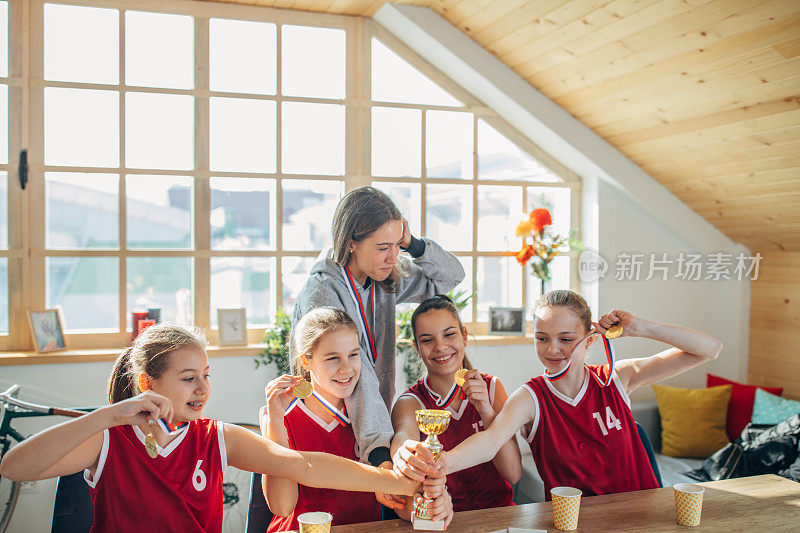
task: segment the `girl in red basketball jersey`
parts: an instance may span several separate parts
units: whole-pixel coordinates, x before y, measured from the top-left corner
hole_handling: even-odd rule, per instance
[[[518,429],[529,443],[538,471],[544,482],[546,499],[550,499],[549,489],[556,486],[570,486],[581,489],[585,496],[654,488],[658,486],[631,414],[629,394],[636,389],[672,377],[717,357],[722,348],[721,342],[705,333],[678,326],[653,322],[616,309],[602,316],[593,328],[601,334],[617,323],[623,327],[622,336],[648,338],[662,342],[673,347],[653,356],[619,361],[611,372],[606,365],[585,365],[586,348],[593,342],[603,341],[595,336],[587,336],[592,330],[591,313],[583,298],[571,291],[559,290],[546,293],[539,299],[534,321],[536,353],[546,370],[546,374],[555,375],[569,366],[568,371],[559,379],[551,381],[544,375],[535,377],[514,392],[488,429],[469,438],[453,450],[441,455],[437,469],[448,474],[491,459]],[[413,460],[407,452],[405,457],[435,474],[430,455],[416,448]],[[410,442],[402,451],[413,446]]]
[[[299,452],[286,449],[241,427],[202,418],[202,411],[209,399],[211,387],[205,341],[199,334],[174,325],[160,324],[146,329],[116,361],[109,383],[109,406],[53,427],[22,442],[3,457],[0,474],[13,480],[37,480],[71,474],[83,470],[95,508],[93,531],[134,532],[220,532],[222,528],[222,477],[227,465],[250,471],[278,475],[312,486],[412,494],[417,484],[393,472],[364,465],[328,454]],[[149,457],[144,444],[152,442],[151,431],[157,445],[155,458]]]
[[[449,427],[438,438],[445,450],[450,450],[469,437],[489,427],[507,400],[507,394],[501,382],[496,377],[473,370],[465,352],[467,334],[454,303],[446,296],[438,295],[422,302],[413,313],[411,320],[414,344],[427,370],[427,375],[410,387],[395,403],[392,413],[392,420],[396,434],[392,442],[392,451],[396,452],[406,440],[418,441],[421,437],[414,412],[419,409],[444,409],[451,413]],[[512,485],[520,479],[522,471],[519,447],[512,436],[489,461],[447,476],[447,487],[452,497],[454,511],[462,511],[512,505]],[[454,383],[456,372],[461,369],[468,369],[463,388]],[[423,479],[422,472],[412,469],[408,474]]]
[[[359,453],[353,428],[347,415],[344,401],[352,394],[361,373],[361,361],[358,334],[355,323],[344,311],[331,307],[318,307],[306,313],[295,326],[293,332],[293,368],[301,369],[301,376],[283,375],[271,381],[266,388],[266,405],[260,413],[262,434],[273,442],[295,450],[325,452],[358,461]],[[262,477],[262,488],[269,507],[275,516],[266,531],[273,532],[298,529],[297,517],[305,512],[324,511],[333,514],[333,526],[381,520],[381,507],[372,492],[358,492],[313,488],[284,476],[271,474]],[[436,518],[443,518],[448,524],[452,516],[452,507],[448,494],[444,490],[434,502],[433,508]],[[297,399],[290,393],[303,378],[313,384],[313,393],[307,399]]]

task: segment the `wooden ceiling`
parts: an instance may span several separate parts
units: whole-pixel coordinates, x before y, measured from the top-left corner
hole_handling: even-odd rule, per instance
[[[800,0],[395,0],[399,3],[431,7],[627,156],[733,240],[747,245],[753,252],[800,251]],[[236,3],[364,16],[372,16],[386,1],[382,0],[219,0]]]

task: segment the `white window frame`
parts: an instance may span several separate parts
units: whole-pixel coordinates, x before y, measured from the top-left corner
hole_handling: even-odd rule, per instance
[[[465,104],[456,110],[472,112],[475,125],[481,118],[562,179],[564,183],[479,180],[477,173],[477,149],[473,155],[474,172],[471,180],[428,179],[425,175],[425,124],[422,120],[422,178],[398,178],[374,177],[376,181],[421,183],[423,235],[425,224],[425,186],[430,183],[473,184],[473,250],[456,253],[473,261],[472,284],[476,286],[478,257],[510,256],[509,252],[477,252],[477,193],[479,184],[521,186],[525,209],[525,187],[569,187],[571,191],[571,228],[580,228],[580,178],[546,153],[374,21],[357,17],[218,3],[175,0],[51,0],[47,3],[120,9],[120,81],[117,85],[43,81],[43,0],[9,0],[9,78],[0,78],[0,82],[9,85],[9,163],[0,167],[8,173],[9,250],[0,250],[0,257],[8,257],[9,335],[0,335],[0,351],[21,351],[33,349],[25,311],[45,308],[45,257],[119,257],[119,332],[66,334],[67,347],[81,349],[123,347],[131,338],[127,331],[126,262],[127,257],[188,257],[193,260],[192,291],[194,323],[206,331],[211,343],[216,343],[216,329],[210,329],[210,260],[214,257],[275,258],[272,302],[283,303],[281,278],[283,257],[317,257],[318,251],[284,251],[282,239],[282,180],[344,180],[345,192],[371,183],[370,90],[371,39],[377,38],[445,90]],[[116,90],[120,95],[120,166],[115,168],[44,166],[44,87],[62,87]],[[119,174],[119,250],[46,250],[44,172],[103,172]],[[125,9],[195,16],[195,88],[189,90],[128,87],[121,83],[124,75],[124,13]],[[124,167],[125,136],[124,95],[130,91],[190,95],[195,99],[195,168],[189,171],[128,169]],[[181,175],[194,177],[193,222],[193,248],[185,250],[126,250],[124,175]],[[274,96],[213,92],[208,89],[209,18],[225,18],[277,23],[277,90]],[[209,165],[209,97],[222,96],[276,101],[276,173],[210,172]],[[275,249],[267,251],[226,251],[210,249],[209,178],[215,175],[235,177],[268,177],[276,180],[276,216],[279,223],[273,228]],[[281,105],[283,101],[344,104],[346,117],[345,176],[288,175],[281,172]],[[280,89],[281,24],[290,24],[346,30],[346,98],[341,100],[281,96]],[[28,149],[29,176],[26,191],[19,190],[17,171],[20,149]],[[451,107],[379,103],[383,107],[455,110]],[[477,308],[474,304],[470,331],[485,335],[487,325],[476,321]],[[249,328],[248,342],[260,343],[263,328]],[[579,287],[575,257],[571,261],[571,288]],[[521,269],[523,305],[526,301],[528,269]],[[477,145],[477,126],[472,141]]]

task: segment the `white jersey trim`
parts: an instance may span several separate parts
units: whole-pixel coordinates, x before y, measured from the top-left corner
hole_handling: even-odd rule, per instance
[[[537,431],[540,420],[540,408],[537,396],[533,389],[526,383],[522,387],[530,393],[534,403],[534,416],[530,433],[526,435],[527,431],[526,428],[527,424],[522,427],[519,432],[521,437],[529,443],[531,443]]]
[[[227,453],[224,435],[224,423],[219,420],[216,421],[217,427],[218,437],[220,456],[223,476],[228,465],[227,462]]]
[[[189,429],[192,425],[192,421],[190,423],[183,427],[174,439],[165,447],[158,446],[158,455],[162,457],[167,457],[177,448],[188,433]],[[132,426],[135,435],[144,447],[145,441],[145,435],[137,425]]]
[[[630,410],[631,407],[631,402],[630,398],[621,382],[621,381],[615,369],[612,373],[612,380],[620,394],[623,399],[627,405]]]
[[[106,460],[107,460],[109,447],[110,438],[108,429],[103,429],[103,440],[96,470],[93,477],[89,469],[85,469],[83,475],[84,479],[89,487],[95,488],[102,474]]]
[[[425,406],[421,399],[415,394],[411,392],[406,392],[402,394],[401,394],[399,398],[408,397],[414,398],[417,402],[419,405],[421,409],[425,409]]]
[[[496,387],[497,377],[493,375],[490,381],[488,392],[491,406],[494,406],[495,393]]]
[[[588,388],[589,380],[589,370],[584,367],[585,373],[584,381],[581,388],[575,398],[570,398],[557,390],[551,381],[545,379],[545,384],[552,394],[562,401],[573,407],[578,405],[584,396]]]
[[[314,413],[308,408],[303,400],[298,400],[295,405],[299,407],[303,412],[323,429],[329,433],[335,429],[339,424],[338,420],[335,418],[329,423],[325,423],[319,416]]]

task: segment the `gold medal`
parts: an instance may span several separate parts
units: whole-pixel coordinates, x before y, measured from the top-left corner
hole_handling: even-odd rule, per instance
[[[158,446],[155,438],[152,432],[152,420],[148,420],[149,427],[149,431],[145,438],[145,447],[148,454],[150,458],[156,458],[158,454]]]
[[[305,380],[303,380],[294,387],[292,393],[295,397],[299,399],[303,399],[307,398],[312,394],[313,390],[312,384]]]
[[[465,384],[465,377],[469,370],[463,368],[458,370],[455,374],[454,379],[455,382],[458,386],[463,388]]]
[[[613,339],[619,337],[623,332],[623,328],[620,324],[616,324],[611,327],[605,332],[605,337],[608,339]]]

